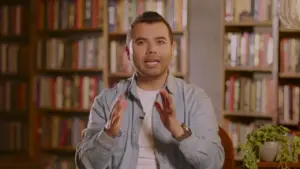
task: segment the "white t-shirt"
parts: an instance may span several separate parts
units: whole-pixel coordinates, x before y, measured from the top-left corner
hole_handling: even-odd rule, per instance
[[[141,89],[137,87],[137,91],[142,105],[145,116],[143,120],[143,124],[140,131],[139,136],[139,153],[137,165],[137,169],[157,169],[157,166],[156,159],[153,146],[154,146],[153,142],[152,129],[152,114],[154,106],[154,103],[158,94],[159,90],[152,91],[148,91]]]

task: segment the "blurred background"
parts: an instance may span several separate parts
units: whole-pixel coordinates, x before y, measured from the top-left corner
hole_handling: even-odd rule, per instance
[[[95,96],[104,88],[113,86],[120,80],[131,76],[132,68],[124,53],[124,46],[128,29],[135,17],[145,11],[157,11],[166,18],[172,28],[177,45],[171,68],[174,75],[198,86],[204,89],[212,100],[220,126],[228,133],[235,149],[235,160],[238,164],[243,158],[236,150],[240,144],[245,142],[246,134],[261,124],[269,123],[286,126],[291,129],[291,136],[297,131],[300,110],[299,103],[299,86],[300,70],[299,57],[300,13],[296,10],[300,5],[300,1],[275,0],[107,0],[1,0],[0,5],[0,116],[0,168],[9,169],[74,169],[75,148],[80,139],[81,130],[86,127],[89,110]]]

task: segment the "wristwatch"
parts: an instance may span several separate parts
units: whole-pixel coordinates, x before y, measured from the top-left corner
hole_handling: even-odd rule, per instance
[[[191,130],[186,124],[182,123],[181,126],[183,128],[184,132],[184,134],[176,138],[177,141],[181,141],[187,138],[192,135],[192,131]]]

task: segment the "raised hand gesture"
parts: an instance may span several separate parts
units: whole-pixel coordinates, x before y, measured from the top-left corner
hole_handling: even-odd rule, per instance
[[[111,137],[113,137],[113,138],[117,136],[120,130],[121,126],[122,118],[123,118],[123,114],[127,106],[128,102],[127,100],[124,100],[124,94],[121,94],[115,104],[110,115],[110,117],[107,123],[105,128],[105,132]]]
[[[160,93],[162,100],[162,105],[158,102],[156,100],[155,104],[154,104],[160,116],[160,118],[165,127],[170,131],[173,136],[173,137],[177,137],[181,136],[184,132],[183,128],[182,128],[180,123],[176,118],[176,112],[173,100],[172,98],[165,89],[164,89],[160,91]]]

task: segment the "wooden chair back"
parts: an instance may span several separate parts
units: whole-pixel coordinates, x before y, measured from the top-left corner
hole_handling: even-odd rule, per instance
[[[235,166],[234,149],[233,144],[231,139],[225,130],[220,127],[219,128],[219,135],[221,139],[221,142],[224,148],[225,155],[225,159],[223,167],[223,169],[231,169],[235,168]]]

